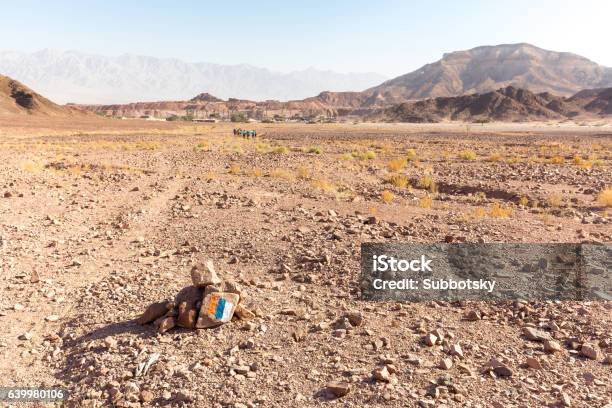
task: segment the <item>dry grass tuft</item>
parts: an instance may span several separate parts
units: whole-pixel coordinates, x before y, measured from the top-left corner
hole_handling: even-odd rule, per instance
[[[274,154],[287,154],[289,151],[287,147],[283,146],[278,146],[274,148],[270,151]]]
[[[240,174],[241,170],[240,166],[236,164],[231,164],[229,170],[229,174],[233,174],[236,175]]]
[[[335,187],[332,183],[325,179],[317,179],[312,181],[312,186],[317,189],[320,190],[327,192],[335,191]]]
[[[412,149],[408,149],[406,153],[406,159],[408,162],[415,161],[417,158],[417,153],[415,149],[411,148]]]
[[[270,172],[270,177],[274,178],[278,178],[290,181],[295,179],[294,175],[288,171],[283,169],[275,169]]]
[[[248,174],[253,177],[259,177],[263,176],[263,170],[260,168],[255,167],[250,170]]]
[[[322,154],[323,150],[321,148],[317,146],[313,146],[308,149],[308,153],[315,154]]]
[[[424,175],[426,176],[421,177],[418,182],[417,185],[418,188],[428,190],[431,192],[436,192],[437,188],[432,176],[428,175]]]
[[[384,203],[388,203],[392,202],[395,197],[395,196],[391,191],[385,190],[381,193],[381,198]]]
[[[407,177],[403,175],[399,174],[395,174],[395,175],[390,176],[387,182],[392,185],[399,188],[405,188],[409,186],[409,182]]]
[[[300,166],[297,170],[297,176],[298,178],[303,180],[307,180],[311,178],[311,170],[306,167],[302,166]]]
[[[606,188],[598,194],[597,199],[597,204],[605,208],[612,207],[612,188]]]
[[[497,152],[493,152],[488,158],[487,161],[490,162],[498,162],[502,160],[502,156],[501,154]]]
[[[564,164],[565,160],[565,158],[557,155],[550,158],[549,163],[559,165]]]
[[[433,204],[433,200],[431,197],[427,196],[423,197],[424,198],[419,199],[418,205],[420,208],[429,209],[431,208]]]
[[[512,215],[513,209],[508,205],[505,206],[499,203],[496,202],[491,205],[491,207],[489,211],[489,215],[494,218],[507,218]]]
[[[529,204],[529,200],[526,196],[522,196],[519,200],[519,205],[525,207]]]
[[[477,156],[475,152],[470,150],[462,150],[458,155],[459,158],[463,160],[472,161],[476,160]]]
[[[559,194],[555,193],[550,193],[546,198],[546,202],[549,207],[556,208],[560,207],[562,203],[562,198]]]
[[[402,158],[398,159],[392,160],[387,164],[388,169],[393,172],[395,172],[399,171],[405,167],[407,163],[406,159],[400,159]]]

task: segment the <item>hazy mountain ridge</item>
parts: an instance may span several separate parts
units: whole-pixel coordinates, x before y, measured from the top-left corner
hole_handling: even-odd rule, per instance
[[[225,99],[230,97],[260,100],[276,99],[281,100],[302,99],[326,90],[337,91],[361,90],[376,84],[385,79],[382,75],[371,73],[339,73],[309,69],[287,73],[280,73],[248,65],[223,65],[208,63],[190,63],[179,60],[130,55],[108,57],[72,51],[43,50],[29,54],[9,51],[0,52],[0,72],[27,84],[37,91],[60,103],[72,102],[93,104],[124,103],[138,101],[184,100],[202,92],[207,92]]]

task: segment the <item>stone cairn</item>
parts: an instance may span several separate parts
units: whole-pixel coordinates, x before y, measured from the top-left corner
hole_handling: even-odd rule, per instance
[[[229,322],[234,318],[247,320],[257,316],[240,302],[244,300],[245,295],[236,283],[221,280],[215,271],[212,261],[208,260],[204,263],[199,263],[193,266],[191,272],[192,285],[184,288],[178,293],[173,301],[164,301],[151,304],[136,321],[142,325],[153,322],[159,333],[163,333],[177,326],[190,329],[199,329],[212,328]]]

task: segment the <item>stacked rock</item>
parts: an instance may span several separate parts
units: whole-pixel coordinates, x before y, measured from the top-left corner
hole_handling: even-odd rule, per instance
[[[139,324],[147,324],[153,322],[159,333],[164,333],[176,326],[191,329],[197,329],[212,328],[230,322],[234,317],[245,320],[255,317],[254,313],[248,309],[240,302],[244,300],[245,295],[237,284],[229,281],[223,282],[218,276],[214,268],[213,262],[209,260],[204,263],[200,263],[193,266],[191,272],[192,286],[187,286],[180,291],[173,301],[158,302],[151,304],[137,320]]]

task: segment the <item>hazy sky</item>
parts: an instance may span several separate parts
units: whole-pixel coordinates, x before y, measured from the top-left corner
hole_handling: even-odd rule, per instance
[[[3,2],[0,28],[0,50],[34,51],[45,48],[80,51],[113,56],[128,53],[161,57],[174,57],[191,62],[212,62],[224,64],[246,63],[279,71],[297,70],[312,67],[343,72],[378,72],[391,77],[411,71],[426,63],[436,61],[446,52],[493,44],[527,42],[547,49],[577,53],[604,65],[612,66],[612,24],[612,0],[580,0],[444,1],[343,0],[333,1],[204,1],[37,1],[21,0]]]

